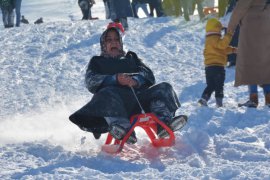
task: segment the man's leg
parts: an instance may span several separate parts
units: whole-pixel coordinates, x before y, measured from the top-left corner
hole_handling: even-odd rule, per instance
[[[14,0],[16,1],[15,5],[16,19],[16,26],[19,27],[20,26],[21,12],[21,4],[22,0]]]

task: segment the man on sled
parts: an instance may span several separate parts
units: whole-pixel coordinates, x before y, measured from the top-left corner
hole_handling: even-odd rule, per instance
[[[153,113],[173,131],[179,130],[186,124],[187,118],[185,115],[175,116],[175,112],[180,106],[178,98],[175,92],[170,84],[165,82],[155,84],[155,78],[151,69],[142,62],[134,52],[124,52],[121,34],[119,33],[118,29],[111,27],[104,31],[100,39],[101,51],[101,55],[92,57],[88,65],[85,77],[86,86],[90,92],[94,94],[90,102],[70,116],[69,119],[83,130],[93,133],[94,137],[98,140],[102,133],[110,133],[115,139],[122,140],[129,130],[131,126],[129,118],[133,115],[140,113],[140,107],[136,99],[137,98],[145,112],[149,112]],[[159,125],[157,128],[157,137],[162,138],[168,136],[168,132]],[[138,142],[134,131],[126,142],[133,144]]]

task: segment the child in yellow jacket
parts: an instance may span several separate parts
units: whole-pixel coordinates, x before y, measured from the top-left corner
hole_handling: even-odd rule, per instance
[[[236,52],[236,48],[230,47],[229,44],[231,40],[232,36],[232,32],[227,32],[227,34],[222,38],[221,32],[222,28],[222,23],[215,18],[207,20],[206,29],[206,36],[204,52],[204,57],[205,71],[207,87],[205,88],[203,92],[200,100],[198,101],[200,105],[207,106],[207,102],[210,98],[212,93],[215,91],[216,104],[218,108],[223,106],[222,102],[224,97],[223,90],[225,78],[225,67],[227,63],[227,54],[234,53]]]

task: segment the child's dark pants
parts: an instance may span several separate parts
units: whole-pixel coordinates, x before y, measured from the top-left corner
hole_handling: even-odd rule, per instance
[[[225,78],[225,71],[224,67],[220,66],[209,66],[205,68],[206,80],[207,86],[204,90],[202,97],[203,98],[207,101],[210,99],[212,93],[215,91],[215,97],[218,98],[222,98],[224,97],[223,90]]]

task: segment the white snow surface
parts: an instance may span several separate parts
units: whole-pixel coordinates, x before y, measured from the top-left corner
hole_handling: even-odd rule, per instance
[[[205,81],[203,60],[204,30],[205,22],[200,22],[198,16],[192,16],[192,22],[185,22],[182,17],[178,18],[170,17],[137,19],[129,18],[130,29],[126,34],[124,39],[125,49],[134,51],[152,68],[158,82],[167,81],[173,85],[182,105],[178,113],[188,115],[189,119],[188,123],[181,132],[176,132],[176,144],[168,148],[154,148],[142,129],[136,129],[138,141],[135,145],[126,145],[121,153],[113,155],[101,151],[101,147],[105,142],[106,134],[102,135],[101,139],[95,140],[92,134],[82,131],[68,119],[69,115],[83,106],[93,97],[84,86],[84,74],[90,58],[100,53],[99,38],[109,22],[104,18],[102,1],[98,1],[93,10],[93,16],[101,17],[98,21],[80,21],[81,14],[76,1],[68,0],[43,0],[39,2],[32,0],[23,1],[22,12],[32,22],[42,16],[45,23],[38,25],[23,25],[19,28],[4,29],[1,23],[0,34],[0,168],[0,179],[151,179],[202,179],[206,180],[219,179],[225,180],[230,179],[270,179],[270,115],[269,108],[264,106],[264,98],[260,89],[259,95],[260,106],[256,109],[238,108],[236,103],[245,101],[248,97],[247,88],[243,86],[238,88],[233,87],[235,68],[226,69],[224,108],[215,108],[214,94],[209,103],[209,107],[199,107],[197,102],[205,86]]]

